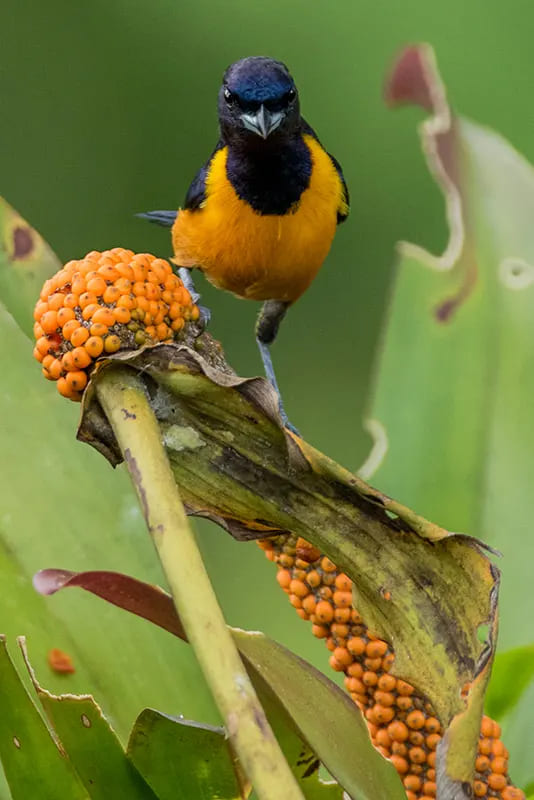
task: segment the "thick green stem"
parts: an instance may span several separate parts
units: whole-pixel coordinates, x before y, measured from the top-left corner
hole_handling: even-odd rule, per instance
[[[223,718],[226,729],[243,768],[261,800],[304,800],[274,736],[227,627],[186,516],[162,442],[159,427],[142,384],[132,370],[117,365],[102,375],[97,383],[97,394],[121,449],[186,633]]]

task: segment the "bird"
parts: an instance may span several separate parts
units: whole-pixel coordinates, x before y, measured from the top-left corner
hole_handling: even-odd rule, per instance
[[[197,298],[190,270],[199,269],[212,284],[239,297],[263,302],[256,326],[256,338],[267,378],[277,393],[280,413],[284,426],[298,433],[287,417],[273,366],[270,350],[288,308],[300,298],[316,276],[330,249],[338,225],[347,218],[349,211],[349,194],[340,164],[323,146],[314,130],[301,115],[298,89],[286,65],[278,60],[263,56],[251,56],[236,61],[226,69],[218,95],[219,138],[213,151],[189,186],[183,207],[175,211],[155,210],[138,215],[152,222],[171,228],[175,264],[184,283]]]

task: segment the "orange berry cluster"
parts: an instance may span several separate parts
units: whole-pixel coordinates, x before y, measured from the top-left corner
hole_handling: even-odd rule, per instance
[[[46,378],[57,382],[58,391],[65,397],[79,401],[88,380],[88,374],[97,359],[121,350],[134,349],[145,344],[170,341],[177,337],[187,321],[199,319],[199,309],[193,303],[190,295],[167,261],[148,254],[137,254],[123,248],[115,248],[103,252],[91,251],[83,259],[70,261],[44,285],[34,311],[35,358],[42,363],[42,371]]]
[[[313,635],[323,639],[331,652],[330,667],[345,674],[345,686],[364,715],[374,745],[387,759],[391,760],[402,779],[408,800],[432,800],[436,795],[436,749],[444,731],[431,706],[410,684],[389,674],[395,657],[387,643],[373,636],[352,604],[352,581],[316,548],[294,534],[265,539],[258,542],[268,558],[278,565],[277,579],[300,618],[311,621]],[[475,798],[499,798],[503,800],[525,800],[524,792],[510,785],[508,774],[508,752],[500,739],[500,726],[487,717],[482,720],[473,790]]]

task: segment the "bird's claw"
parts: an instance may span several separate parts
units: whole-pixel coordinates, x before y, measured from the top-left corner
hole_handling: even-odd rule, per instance
[[[211,319],[211,313],[210,309],[205,306],[199,305],[198,304],[199,314],[198,322],[204,331],[206,329]],[[197,297],[198,298],[201,296],[197,295]]]
[[[284,409],[283,406],[279,406],[279,411],[282,421],[284,428],[285,428],[300,438],[302,438],[300,433],[298,429],[290,422]]]

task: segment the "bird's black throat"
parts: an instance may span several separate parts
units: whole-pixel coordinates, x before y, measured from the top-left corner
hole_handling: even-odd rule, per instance
[[[282,215],[288,213],[298,202],[304,190],[308,187],[312,169],[312,164],[310,152],[305,142],[300,134],[276,142],[276,146],[271,146],[270,141],[256,143],[260,146],[251,147],[248,142],[229,143],[226,167],[227,177],[239,197],[246,202],[258,213],[264,215]]]

